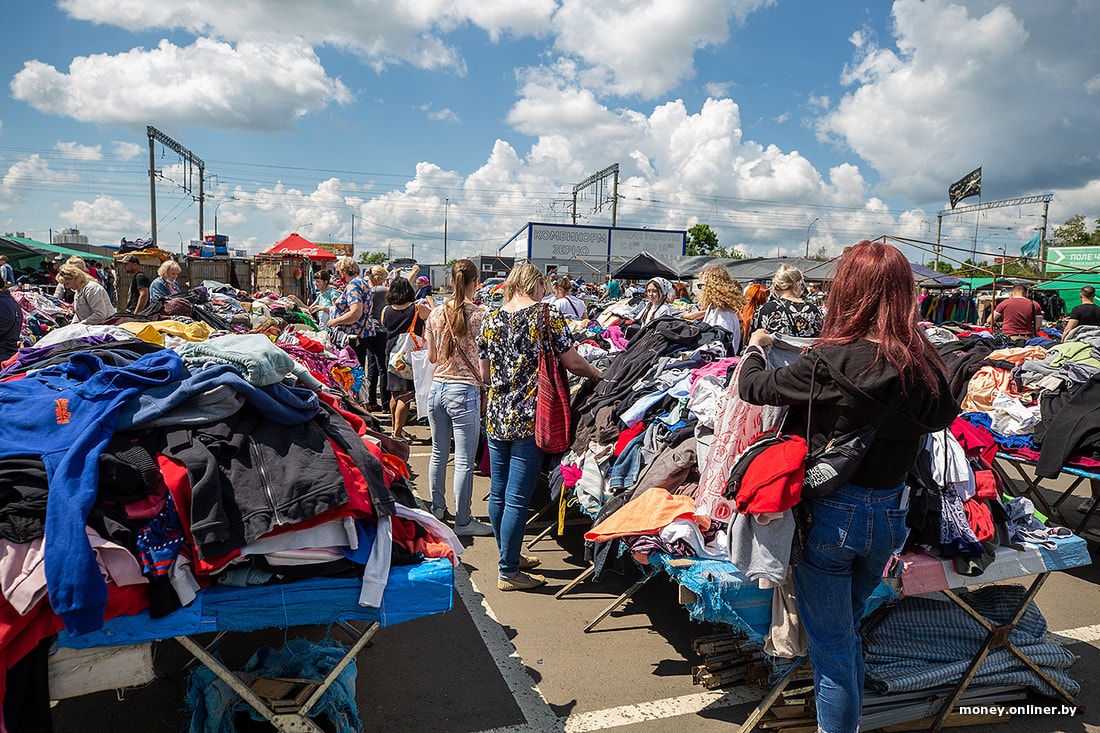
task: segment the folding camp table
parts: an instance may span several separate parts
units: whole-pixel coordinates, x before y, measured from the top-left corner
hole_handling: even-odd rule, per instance
[[[451,610],[453,602],[454,570],[449,560],[435,559],[416,565],[392,567],[380,607],[362,607],[358,603],[362,582],[355,578],[311,578],[280,585],[246,587],[213,586],[201,591],[191,604],[159,619],[150,618],[148,611],[131,616],[121,616],[107,621],[100,631],[74,637],[63,631],[58,638],[59,646],[80,649],[141,644],[156,640],[174,639],[236,692],[279,731],[317,733],[322,730],[306,715],[381,627]],[[295,711],[275,710],[245,684],[212,653],[224,633],[253,631],[265,628],[336,624],[354,640],[334,667]],[[214,639],[204,645],[192,637],[215,632]]]
[[[1057,549],[1049,550],[1029,545],[1023,551],[1003,546],[997,550],[994,562],[979,576],[963,576],[955,572],[953,561],[921,552],[907,553],[901,557],[901,595],[908,596],[939,592],[961,608],[986,630],[986,638],[974,655],[963,675],[944,701],[930,730],[937,731],[943,727],[956,704],[966,691],[989,652],[995,648],[1005,648],[1054,689],[1068,704],[1075,705],[1075,699],[1044,671],[1010,642],[1009,637],[1051,572],[1091,564],[1091,559],[1086,542],[1078,536],[1054,539]],[[1035,576],[1007,623],[996,627],[952,591],[968,586],[1025,577]],[[743,733],[753,730],[794,678],[799,664],[788,669],[741,727]]]
[[[1056,519],[1062,525],[1073,529],[1074,533],[1097,542],[1100,537],[1085,530],[1087,523],[1100,507],[1100,502],[1096,502],[1093,506],[1078,522],[1075,527],[1061,510],[1062,505],[1086,479],[1100,480],[1100,474],[1070,466],[1062,466],[1061,474],[1075,477],[1067,489],[1061,492],[1053,503],[1048,502],[1044,494],[1040,489],[1043,478],[1029,474],[1025,467],[1035,468],[1037,462],[999,451],[993,463],[993,468],[998,471],[1006,486],[1014,489],[1015,485],[1005,469],[1010,465],[1024,482],[1023,494],[1033,501],[1048,517]]]

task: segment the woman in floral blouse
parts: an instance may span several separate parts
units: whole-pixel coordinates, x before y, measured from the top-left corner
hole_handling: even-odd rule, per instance
[[[770,333],[809,338],[816,338],[820,332],[824,321],[824,315],[816,305],[802,299],[805,288],[803,274],[799,269],[789,265],[781,265],[773,278],[771,290],[771,299],[759,306],[753,315],[750,333],[763,328]]]
[[[360,365],[363,365],[366,354],[368,338],[374,336],[375,332],[370,316],[372,304],[370,286],[360,274],[360,265],[352,257],[340,257],[336,263],[336,272],[347,284],[342,293],[334,300],[333,315],[328,319],[327,326],[330,330],[341,331],[347,335]]]
[[[498,569],[498,588],[503,591],[534,589],[546,583],[545,578],[521,571],[535,567],[539,561],[520,554],[530,500],[544,459],[543,451],[535,444],[534,429],[538,380],[538,354],[541,345],[546,343],[545,324],[547,318],[551,334],[549,346],[569,372],[598,380],[601,372],[577,353],[564,317],[554,305],[539,303],[547,293],[546,278],[535,265],[521,264],[513,268],[504,284],[504,304],[485,319],[477,342],[483,378],[489,385],[486,429],[490,454],[491,473],[489,515],[500,553]]]

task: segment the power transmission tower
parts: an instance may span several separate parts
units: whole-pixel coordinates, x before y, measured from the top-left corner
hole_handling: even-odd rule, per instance
[[[151,202],[151,234],[153,246],[157,248],[156,183],[156,175],[154,153],[154,143],[157,142],[179,154],[186,164],[183,186],[186,193],[193,196],[194,168],[198,170],[198,200],[199,206],[198,239],[202,241],[204,234],[204,175],[205,165],[203,161],[170,137],[151,126],[146,126],[149,143],[149,171]]]
[[[594,213],[602,210],[605,199],[603,193],[604,182],[609,176],[613,176],[613,187],[611,197],[611,205],[612,227],[616,226],[617,216],[617,204],[618,196],[617,192],[619,176],[619,165],[616,163],[590,176],[573,187],[572,216],[572,224],[577,224],[577,205],[578,193],[588,187],[595,185],[596,191],[596,203],[592,211]]]
[[[980,203],[976,205],[964,206],[949,210],[942,210],[937,213],[937,231],[934,268],[938,270],[939,260],[939,255],[942,250],[941,242],[943,217],[971,212],[979,212],[990,209],[1038,203],[1043,203],[1042,223],[1040,229],[1040,252],[1039,257],[1041,274],[1046,275],[1046,234],[1049,204],[1053,198],[1053,194],[1046,194]],[[976,233],[975,235],[975,249],[976,247]]]

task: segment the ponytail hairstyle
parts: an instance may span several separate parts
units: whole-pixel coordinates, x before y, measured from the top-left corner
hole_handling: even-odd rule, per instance
[[[444,305],[444,318],[449,327],[443,333],[441,339],[441,349],[444,359],[450,359],[455,350],[455,340],[464,338],[468,333],[468,325],[464,306],[470,286],[478,281],[478,269],[475,263],[468,259],[459,259],[454,262],[451,272],[453,295]]]

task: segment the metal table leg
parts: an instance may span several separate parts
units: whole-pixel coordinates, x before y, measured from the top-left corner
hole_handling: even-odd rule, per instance
[[[933,733],[942,728],[955,705],[964,693],[988,654],[993,648],[1004,647],[1019,659],[1048,684],[1069,704],[1076,705],[1075,699],[1045,672],[1013,644],[1009,640],[1010,635],[1030,605],[1050,573],[1048,571],[1038,575],[1030,586],[1011,617],[1005,624],[995,627],[983,616],[972,608],[953,592],[949,590],[942,591],[949,599],[961,608],[988,631],[986,638],[949,698],[945,701],[931,729]]]
[[[770,688],[767,694],[744,722],[739,729],[739,733],[748,733],[753,730],[775,703],[790,684],[796,672],[804,666],[808,660],[806,657],[799,657],[794,662],[784,673],[780,679]]]
[[[248,686],[205,648],[187,636],[173,637],[176,641],[224,682],[247,703],[273,725],[281,733],[324,733],[322,729],[307,716],[308,711],[313,707],[346,667],[363,648],[380,627],[380,623],[374,622],[358,635],[357,639],[340,660],[322,681],[314,692],[295,713],[276,713]]]

